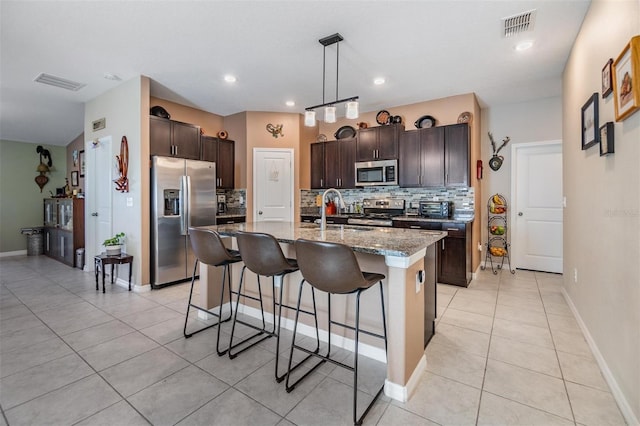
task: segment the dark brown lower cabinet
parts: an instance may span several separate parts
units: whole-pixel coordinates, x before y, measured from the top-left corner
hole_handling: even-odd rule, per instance
[[[437,282],[439,283],[455,285],[467,287],[471,279],[471,223],[453,222],[446,222],[406,220],[393,220],[394,227],[405,228],[420,230],[442,230],[448,232],[448,236],[436,244],[437,248]]]
[[[447,231],[449,236],[440,241],[438,279],[439,283],[456,285],[467,287],[471,279],[471,224],[457,223],[442,223],[442,230]]]

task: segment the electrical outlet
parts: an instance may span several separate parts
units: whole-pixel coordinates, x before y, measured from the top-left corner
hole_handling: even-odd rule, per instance
[[[563,200],[562,202],[563,208],[566,208],[567,206],[567,200],[566,196],[563,196]]]
[[[578,272],[577,268],[574,268],[574,283],[577,283],[578,281]]]
[[[478,247],[477,247],[479,252],[482,252],[483,248],[481,243],[479,241],[478,243]]]

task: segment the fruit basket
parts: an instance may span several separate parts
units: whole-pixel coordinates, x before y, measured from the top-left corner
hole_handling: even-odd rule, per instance
[[[485,261],[481,268],[483,271],[489,264],[493,273],[497,274],[498,270],[502,269],[506,261],[512,274],[516,271],[511,269],[509,251],[507,214],[508,208],[506,198],[500,194],[494,194],[487,200],[487,212],[488,210],[487,222],[488,240],[486,244],[486,254]]]

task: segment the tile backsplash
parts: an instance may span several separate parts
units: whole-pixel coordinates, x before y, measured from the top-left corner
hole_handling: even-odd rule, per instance
[[[456,188],[401,188],[397,186],[382,186],[357,189],[350,189],[340,190],[344,200],[347,205],[360,202],[365,198],[399,198],[405,200],[407,212],[417,212],[418,203],[420,200],[451,201],[454,203],[454,215],[459,216],[473,216],[475,201],[474,188],[470,187]],[[301,190],[301,213],[313,214],[318,212],[318,208],[316,205],[316,195],[322,195],[323,190]]]

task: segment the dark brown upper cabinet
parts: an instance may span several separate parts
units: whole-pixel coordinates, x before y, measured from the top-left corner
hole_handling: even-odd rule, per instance
[[[392,159],[398,159],[398,143],[399,135],[404,132],[404,125],[400,124],[386,125],[357,130],[357,144],[356,161],[370,161]]]
[[[355,188],[355,168],[356,146],[356,138],[346,138],[340,140],[316,143],[311,144],[311,188],[315,189],[334,188]]]
[[[220,189],[234,189],[234,172],[235,150],[235,141],[208,136],[201,136],[201,140],[202,150],[201,159],[207,161],[211,161],[216,163],[216,187]]]
[[[200,159],[200,127],[192,124],[184,123],[153,116],[150,116],[150,155],[156,155],[167,156],[190,159]]]
[[[454,125],[426,128],[404,132],[400,135],[399,152],[399,186],[404,187],[442,187],[469,186],[469,148],[468,125],[464,123]]]

